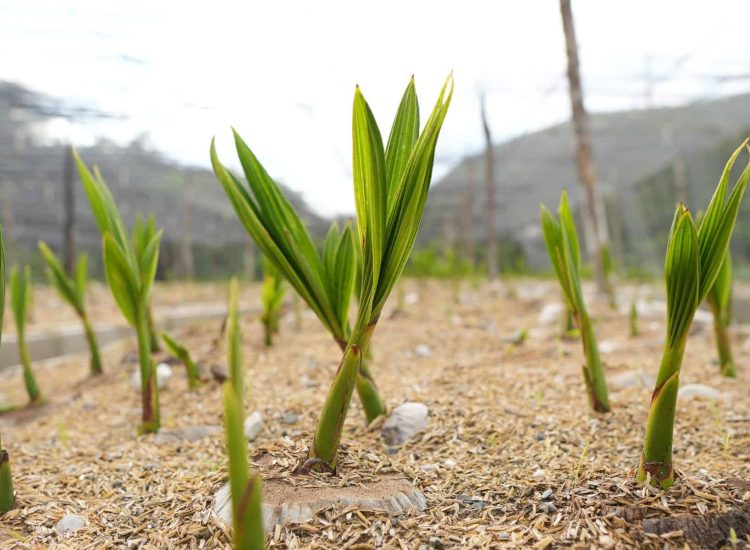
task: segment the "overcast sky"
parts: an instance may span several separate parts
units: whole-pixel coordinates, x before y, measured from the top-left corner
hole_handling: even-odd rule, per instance
[[[569,115],[564,49],[558,1],[448,1],[428,0],[228,2],[67,0],[0,0],[0,79],[17,81],[39,91],[124,116],[123,120],[105,123],[90,120],[54,128],[82,145],[101,133],[124,143],[146,131],[153,146],[182,163],[207,166],[210,137],[217,134],[223,161],[235,166],[229,126],[234,124],[273,176],[301,193],[313,207],[326,215],[353,211],[351,184],[351,103],[355,84],[359,83],[386,136],[393,113],[411,73],[415,75],[423,113],[430,109],[446,75],[453,69],[457,88],[440,141],[438,176],[464,155],[482,149],[478,101],[479,89],[485,89],[495,141],[501,141],[566,119]],[[588,107],[596,111],[682,103],[750,89],[750,52],[747,29],[750,7],[748,0],[700,2],[632,0],[628,2],[573,0]]]

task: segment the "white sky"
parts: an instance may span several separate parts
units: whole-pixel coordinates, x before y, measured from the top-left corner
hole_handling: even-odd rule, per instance
[[[378,119],[385,139],[398,101],[411,73],[415,74],[423,114],[429,111],[445,76],[453,68],[457,90],[439,143],[437,177],[464,155],[482,148],[477,91],[485,88],[494,136],[497,142],[566,119],[569,112],[563,40],[558,0],[499,1],[424,0],[231,2],[71,0],[0,0],[0,79],[17,81],[40,91],[127,117],[117,122],[80,121],[70,130],[74,141],[82,144],[98,133],[123,142],[147,131],[151,143],[170,157],[187,164],[207,166],[210,136],[217,135],[223,161],[236,166],[229,127],[234,124],[273,176],[302,193],[312,206],[326,215],[353,211],[351,184],[351,103],[355,84],[359,83]],[[600,0],[573,0],[588,106],[592,111],[646,106],[649,65],[652,78],[651,104],[676,104],[750,89],[750,78],[716,79],[750,74],[747,26],[750,4],[745,0],[604,2]]]

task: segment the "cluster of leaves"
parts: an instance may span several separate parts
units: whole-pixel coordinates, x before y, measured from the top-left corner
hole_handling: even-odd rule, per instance
[[[67,275],[61,263],[54,253],[44,242],[40,242],[38,246],[47,267],[47,274],[51,285],[56,289],[58,293],[76,312],[82,321],[89,345],[91,356],[91,373],[97,375],[103,372],[102,363],[98,345],[94,331],[90,324],[85,305],[85,297],[87,282],[87,257],[85,253],[78,257],[73,278]]]
[[[264,278],[261,290],[262,311],[261,318],[264,328],[264,333],[265,345],[269,347],[273,345],[273,336],[279,331],[279,322],[285,294],[285,288],[283,278],[272,262],[263,257],[263,268]]]

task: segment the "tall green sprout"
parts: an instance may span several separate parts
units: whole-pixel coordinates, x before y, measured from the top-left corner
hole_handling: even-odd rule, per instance
[[[68,277],[62,265],[53,252],[44,242],[39,242],[38,247],[47,265],[47,274],[51,285],[56,289],[58,293],[76,312],[82,322],[91,355],[90,364],[91,375],[98,375],[103,372],[102,361],[95,333],[88,317],[85,302],[85,298],[87,282],[87,254],[80,254],[76,265],[74,277]]]
[[[201,386],[200,369],[193,359],[188,349],[183,345],[177,341],[167,333],[163,332],[161,336],[170,354],[185,365],[187,375],[189,388],[194,389]]]
[[[0,436],[0,515],[4,514],[12,508],[15,500],[15,496],[12,479],[9,454],[2,444],[2,440]],[[0,226],[0,343],[2,339],[2,332],[4,315],[5,297],[5,274],[6,276],[4,245],[3,240],[2,229]]]
[[[438,136],[452,96],[452,77],[448,77],[433,111],[421,133],[417,98],[413,78],[407,85],[385,148],[373,115],[358,87],[355,92],[353,112],[353,171],[359,245],[362,249],[362,273],[358,314],[353,328],[348,331],[347,307],[353,288],[356,263],[350,236],[344,231],[339,239],[330,238],[332,245],[327,245],[321,258],[287,202],[244,143],[237,138],[238,153],[255,198],[220,164],[212,146],[214,169],[247,229],[256,239],[259,246],[303,297],[335,336],[344,351],[342,359],[319,418],[306,467],[318,470],[335,471],[337,452],[344,423],[355,386],[367,410],[369,400],[377,398],[380,413],[384,409],[362,360],[368,350],[370,340],[388,296],[404,268],[416,238],[429,188]],[[335,266],[335,274],[346,273],[348,277],[340,277],[342,284],[333,284],[327,265]]]
[[[240,136],[235,130],[234,137],[237,152],[249,186],[247,187],[221,164],[216,153],[214,140],[211,145],[211,158],[214,170],[245,228],[266,258],[270,261],[316,314],[343,352],[351,332],[348,315],[356,269],[356,243],[352,231],[348,226],[341,232],[335,223],[331,226],[322,251],[318,251],[298,214]],[[384,414],[386,409],[367,365],[363,364],[357,379],[357,388],[368,422]]]
[[[665,272],[667,299],[667,333],[663,355],[651,401],[644,445],[637,476],[639,480],[668,489],[674,482],[672,451],[674,422],[681,367],[688,335],[695,312],[700,304],[708,295],[721,271],[742,200],[750,177],[750,162],[744,169],[733,190],[729,193],[729,175],[736,159],[747,143],[747,139],[730,158],[704,216],[697,228],[689,211],[681,204],[677,207],[670,232],[665,262]]]
[[[261,321],[264,327],[264,342],[267,347],[273,346],[273,336],[278,333],[280,316],[285,294],[285,287],[283,279],[279,271],[272,262],[263,257],[263,268],[264,278],[261,291],[261,298],[263,309],[261,316]]]
[[[732,282],[733,278],[731,254],[727,252],[716,280],[707,297],[707,301],[713,313],[714,328],[721,372],[724,376],[735,378],[736,374],[731,345],[730,335],[728,331],[732,315]]]
[[[31,358],[26,340],[25,329],[31,302],[31,274],[30,267],[26,266],[23,270],[19,270],[18,266],[14,266],[11,273],[10,281],[11,307],[13,311],[17,334],[17,344],[22,367],[24,381],[31,406],[45,401],[33,372]]]
[[[605,377],[598,350],[595,332],[584,302],[580,279],[580,254],[577,233],[565,190],[561,197],[558,213],[559,222],[543,204],[541,208],[541,219],[544,238],[548,253],[563,292],[569,310],[572,314],[581,335],[585,358],[585,364],[582,369],[591,407],[598,412],[608,412],[610,407]]]
[[[249,472],[247,444],[243,429],[245,410],[244,404],[245,392],[242,353],[242,338],[239,319],[238,294],[238,281],[235,276],[230,282],[228,315],[227,320],[227,356],[229,380],[224,385],[225,434],[229,466],[229,483],[232,506],[233,528],[233,547],[238,550],[262,550],[265,546],[262,507],[262,480],[258,474]]]
[[[138,343],[142,401],[142,420],[139,433],[157,432],[160,426],[159,398],[155,365],[151,356],[151,331],[149,323],[149,298],[156,272],[162,231],[155,232],[144,245],[143,239],[146,232],[138,229],[130,239],[116,204],[106,184],[96,168],[93,175],[74,151],[81,180],[103,240],[103,258],[106,277],[113,296],[123,316],[136,331]]]

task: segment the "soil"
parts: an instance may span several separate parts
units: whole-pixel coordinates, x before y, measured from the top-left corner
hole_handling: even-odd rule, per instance
[[[681,397],[677,407],[674,461],[679,480],[667,493],[634,482],[654,376],[659,364],[664,328],[663,292],[659,285],[639,287],[640,336],[630,338],[628,315],[633,287],[622,287],[619,312],[597,303],[591,307],[611,393],[612,413],[599,414],[589,411],[580,368],[582,352],[579,340],[560,338],[561,320],[550,311],[561,295],[552,281],[514,280],[500,284],[464,285],[457,301],[451,283],[406,280],[406,305],[395,315],[395,293],[373,339],[373,373],[390,407],[406,401],[423,401],[431,410],[427,430],[399,449],[384,446],[377,425],[368,427],[355,397],[345,428],[338,476],[310,476],[310,485],[356,487],[385,475],[404,476],[425,494],[428,510],[398,517],[356,508],[324,510],[309,522],[275,529],[269,541],[271,548],[684,548],[741,547],[748,539],[750,495],[750,364],[744,358],[745,326],[732,327],[738,379],[720,377],[709,317],[702,313],[693,325],[680,383],[709,385],[716,395]],[[221,430],[192,441],[136,435],[140,397],[129,381],[134,365],[120,360],[136,346],[132,341],[105,349],[105,375],[89,380],[85,355],[36,364],[37,377],[51,404],[40,414],[0,416],[4,444],[10,453],[17,495],[17,506],[0,520],[0,547],[110,548],[229,548],[231,530],[213,511],[213,495],[226,482],[226,461]],[[258,316],[247,316],[243,323],[249,410],[261,410],[267,427],[250,447],[255,468],[274,483],[293,483],[293,469],[305,458],[316,417],[339,358],[339,349],[311,312],[305,310],[300,327],[289,310],[273,348],[264,349]],[[221,386],[211,381],[190,392],[182,368],[173,365],[174,375],[161,396],[163,427],[169,430],[221,425]],[[219,323],[210,321],[177,334],[204,367],[225,361]],[[0,388],[14,402],[24,401],[23,383],[17,369],[4,371]],[[87,526],[63,538],[53,526],[67,513],[84,515]]]

